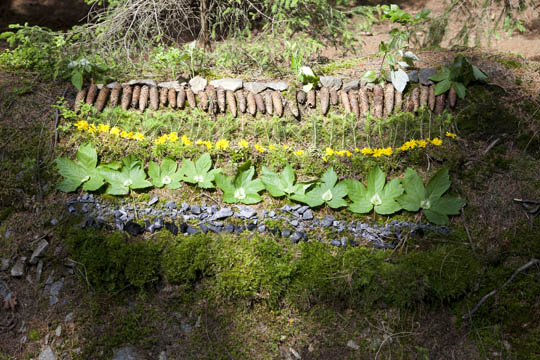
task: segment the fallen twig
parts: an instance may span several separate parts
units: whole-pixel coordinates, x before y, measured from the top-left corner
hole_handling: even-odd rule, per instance
[[[512,275],[499,289],[495,289],[490,292],[481,299],[474,307],[470,312],[462,316],[462,319],[469,319],[488,298],[494,295],[508,285],[519,273],[540,262],[540,260],[533,258],[527,263],[515,271]]]

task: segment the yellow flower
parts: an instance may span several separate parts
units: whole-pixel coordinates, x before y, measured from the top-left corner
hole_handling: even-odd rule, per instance
[[[168,139],[168,136],[165,134],[154,140],[154,142],[156,145],[160,145],[165,143]]]
[[[392,155],[393,151],[391,147],[386,147],[388,148],[380,149],[382,150],[382,154],[388,156]]]
[[[110,126],[107,124],[99,124],[97,128],[98,132],[101,133],[108,133],[110,129]]]
[[[352,155],[352,153],[350,151],[346,150],[345,149],[345,154],[347,157],[351,157]]]
[[[304,154],[304,150],[298,150],[294,153],[298,156],[302,156]]]
[[[284,144],[283,147],[284,150],[287,150],[288,149],[288,145],[286,144]]]
[[[187,138],[188,137],[184,134],[181,138],[182,143],[187,146],[189,146],[193,143]]]
[[[269,149],[270,151],[275,150],[275,145],[271,144],[270,146],[269,144]]]
[[[217,150],[226,150],[229,146],[229,141],[225,139],[221,139],[217,141],[215,146]]]
[[[127,133],[127,137],[128,139],[132,139],[134,134],[133,135],[133,131],[132,133],[131,131]]]
[[[408,141],[402,146],[405,146],[407,151],[409,149],[413,149],[419,144],[416,141],[416,140],[413,139]]]
[[[325,163],[326,162],[328,161],[326,157],[322,157],[322,159]]]
[[[77,130],[84,131],[84,130],[88,130],[89,126],[88,122],[83,120],[80,120],[75,124],[77,128]]]
[[[397,149],[401,151],[406,151],[410,148],[408,146],[404,144],[403,146],[402,144],[402,146]]]
[[[424,140],[419,140],[416,142],[419,147],[421,148],[425,148],[427,144],[428,143]]]
[[[120,134],[121,137],[123,138],[127,138],[128,136],[128,132],[124,130],[122,130]]]
[[[455,139],[457,135],[455,134],[456,133],[446,132],[445,136],[450,137],[450,138]]]
[[[247,148],[249,147],[249,143],[244,139],[241,139],[238,143],[238,145],[242,148]]]
[[[438,146],[442,145],[442,140],[436,137],[437,138],[435,138],[429,142],[432,142],[430,143],[436,146]]]
[[[121,129],[115,126],[116,127],[114,127],[110,130],[110,134],[113,135],[119,136],[118,135],[120,134],[121,130]]]
[[[334,154],[334,150],[332,148],[328,147],[325,150],[325,154],[328,156],[332,156]]]
[[[144,138],[145,138],[143,134],[139,132],[138,132],[133,135],[133,139],[136,139],[134,140],[139,141],[144,140]]]
[[[97,131],[97,129],[95,125],[93,124],[91,124],[88,129],[88,132],[92,134],[95,134]]]
[[[355,149],[356,154],[357,153],[361,152],[360,151],[360,150],[357,146]]]
[[[260,145],[258,144],[256,144],[255,147],[258,152],[263,153],[267,150],[266,149]]]
[[[374,149],[373,153],[373,157],[379,157],[383,155],[382,150],[383,149],[379,149],[377,148],[375,149]]]
[[[213,145],[212,142],[208,141],[204,141],[203,144],[204,145],[206,146],[208,150],[212,149]]]
[[[177,132],[170,132],[172,133],[168,134],[168,138],[169,142],[173,143],[177,141],[178,141],[179,138],[178,137]]]
[[[369,155],[374,153],[374,150],[370,148],[363,148],[361,151],[362,154],[365,155]]]

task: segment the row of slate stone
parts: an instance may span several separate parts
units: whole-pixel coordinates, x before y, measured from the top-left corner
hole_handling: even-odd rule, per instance
[[[323,115],[327,114],[331,106],[341,105],[347,113],[352,113],[358,118],[363,118],[370,114],[378,118],[402,111],[414,112],[421,108],[428,108],[438,115],[446,108],[454,108],[457,98],[452,87],[447,95],[435,96],[434,85],[429,78],[435,71],[431,69],[422,69],[418,72],[414,71],[409,74],[411,84],[417,82],[406,96],[395,89],[391,83],[380,85],[363,83],[359,80],[344,82],[340,78],[328,76],[321,78],[321,89],[313,89],[306,93],[297,89],[293,100],[283,97],[282,92],[288,89],[288,84],[284,81],[256,82],[245,82],[239,79],[221,79],[208,82],[203,78],[197,76],[185,84],[177,81],[158,83],[148,79],[135,80],[122,84],[116,82],[106,85],[92,84],[77,93],[74,107],[77,112],[83,103],[94,105],[100,113],[107,104],[111,107],[118,106],[125,110],[132,109],[144,111],[148,108],[153,111],[166,107],[173,109],[197,108],[215,115],[228,112],[235,118],[239,113],[248,113],[255,117],[257,113],[280,116],[289,114],[299,119],[302,110],[319,108]]]

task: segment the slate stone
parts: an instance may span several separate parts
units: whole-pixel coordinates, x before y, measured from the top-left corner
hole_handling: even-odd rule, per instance
[[[344,247],[346,247],[347,243],[347,239],[344,237],[342,237],[340,241],[341,242],[341,246]]]
[[[165,224],[165,228],[172,233],[172,234],[176,236],[178,233],[178,227],[175,223],[171,222],[166,222]]]
[[[121,85],[119,82],[115,81],[106,85],[107,88],[112,89],[116,86],[118,85],[122,86]]]
[[[203,233],[203,234],[207,234],[207,233],[209,230],[207,226],[205,225],[207,224],[202,224],[201,223],[200,228]]]
[[[159,197],[155,196],[150,200],[148,201],[147,205],[150,206],[151,206],[157,203],[159,199],[157,198]]]
[[[263,224],[257,227],[257,231],[260,233],[262,233],[266,231],[266,225]]]
[[[151,79],[134,79],[136,80],[131,80],[126,84],[129,85],[142,85],[155,86],[157,85],[155,81]]]
[[[196,234],[200,232],[200,230],[195,227],[194,227],[190,225],[189,224],[186,230],[186,233],[190,235],[192,235]]]
[[[207,229],[214,233],[218,234],[222,231],[221,228],[214,225],[208,224],[207,227]]]
[[[255,231],[253,230],[257,229],[257,224],[255,223],[250,223],[249,225],[248,223],[247,229],[250,231]]]
[[[54,226],[58,224],[58,222],[57,217],[56,219],[55,217],[51,219],[50,222],[51,225]]]
[[[290,240],[293,243],[298,243],[303,237],[302,232],[296,231],[291,235]]]
[[[277,227],[275,228],[270,228],[269,231],[272,235],[277,235],[279,237],[281,234],[281,232],[279,228]]]
[[[69,323],[73,321],[73,316],[74,316],[73,312],[71,312],[69,313],[65,316],[64,322],[66,323]]]
[[[190,209],[190,205],[188,203],[184,202],[183,202],[181,206],[181,207],[180,211],[183,212],[188,212]]]
[[[182,222],[179,227],[179,231],[184,234],[186,233],[188,228],[188,224],[184,222]]]
[[[428,78],[436,74],[438,72],[434,69],[430,68],[421,68],[419,72],[419,80],[422,85],[432,85],[435,83],[431,80]]]
[[[224,232],[231,234],[235,231],[235,229],[234,225],[230,224],[228,224],[224,226],[223,229]]]
[[[207,80],[199,76],[196,76],[189,81],[189,85],[191,86],[191,90],[196,94],[205,89],[207,84]]]
[[[280,210],[284,212],[290,212],[292,210],[291,205],[287,204],[283,206],[283,208],[282,206]]]
[[[262,82],[248,82],[244,83],[244,88],[249,91],[255,94],[257,94],[267,89],[267,87],[266,83]]]
[[[233,215],[233,212],[231,208],[222,208],[214,214],[213,218],[217,220],[227,218]]]
[[[344,83],[342,88],[344,91],[355,90],[359,88],[360,86],[360,80],[356,80],[354,79]]]
[[[334,246],[339,246],[337,247],[341,246],[341,241],[337,240],[331,240],[330,244]]]
[[[1,259],[0,260],[0,271],[6,271],[9,267],[9,259],[7,258],[3,258]]]
[[[321,222],[321,226],[326,227],[332,226],[334,221],[335,221],[335,218],[332,216],[327,215],[327,216],[324,217]]]
[[[419,71],[415,70],[407,73],[409,80],[409,82],[414,83],[418,83],[419,79],[418,72]]]
[[[198,205],[191,205],[190,208],[191,213],[195,215],[200,215],[201,213],[201,207]]]
[[[266,82],[266,86],[271,89],[273,90],[284,91],[288,88],[288,86],[287,82],[283,81],[269,81],[271,82]]]
[[[236,226],[234,227],[234,231],[236,234],[240,234],[246,230],[246,227],[241,225],[240,226]]]
[[[270,218],[274,218],[276,215],[275,211],[270,211],[268,214],[268,215]]]
[[[124,225],[123,230],[130,234],[130,235],[135,236],[139,235],[144,233],[145,229],[145,228],[138,224],[130,220]]]
[[[119,348],[113,349],[113,356],[112,360],[145,360],[145,358],[139,353],[137,349],[130,345],[129,345]]]
[[[8,285],[5,281],[1,280],[0,281],[0,299],[3,303],[3,301],[7,301],[11,298],[12,294],[12,293]]]
[[[257,215],[257,212],[253,209],[249,207],[245,206],[247,207],[238,207],[240,211],[238,214],[238,217],[242,218],[249,219]]]
[[[35,280],[38,284],[40,280],[42,275],[43,267],[44,264],[42,260],[40,260],[36,268],[36,273]]]
[[[178,90],[184,86],[178,81],[169,81],[167,82],[161,82],[156,85],[159,87],[170,89],[173,88],[173,89]]]
[[[294,227],[298,227],[299,226],[299,222],[296,220],[292,220],[291,222],[290,220],[290,225]]]
[[[155,219],[153,224],[155,229],[161,229],[164,225],[164,221],[162,217],[159,217]]]
[[[49,303],[51,305],[55,305],[59,300],[58,298],[61,290],[63,286],[63,279],[53,283],[50,288],[50,292]]]
[[[321,85],[330,89],[336,90],[336,91],[340,89],[342,87],[343,81],[342,79],[337,77],[331,76],[322,76],[321,78],[320,76],[320,81]]]
[[[302,219],[305,220],[312,220],[313,218],[313,213],[311,209],[307,209],[302,215]]]
[[[14,277],[20,277],[24,275],[25,271],[25,263],[27,258],[25,257],[19,257],[11,270],[11,276]]]
[[[359,243],[353,239],[349,239],[349,245],[354,247],[359,246]]]
[[[291,211],[296,211],[301,208],[301,205],[297,204],[295,205],[294,205],[290,207]]]
[[[291,231],[288,229],[284,229],[281,233],[282,237],[284,237],[289,238],[287,237],[291,236]]]
[[[40,352],[38,360],[56,360],[57,358],[55,353],[50,346],[47,346],[45,349]]]
[[[301,215],[303,215],[306,211],[310,209],[309,206],[305,205],[307,206],[302,206],[297,209],[296,212]]]
[[[173,201],[167,201],[165,205],[167,208],[173,210],[171,209],[176,209],[177,207],[176,203]]]
[[[243,82],[241,79],[237,79],[225,78],[223,79],[219,79],[210,81],[210,85],[212,85],[216,88],[221,87],[225,90],[237,91],[243,87]]]

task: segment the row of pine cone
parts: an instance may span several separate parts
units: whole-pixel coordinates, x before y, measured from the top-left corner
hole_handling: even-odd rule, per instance
[[[263,114],[283,116],[284,112],[288,112],[299,119],[301,108],[316,108],[318,102],[321,114],[326,115],[330,107],[341,104],[346,112],[354,113],[358,117],[363,117],[370,113],[378,118],[402,111],[413,112],[422,107],[427,107],[437,115],[447,108],[454,108],[457,99],[455,91],[451,88],[447,95],[434,96],[434,85],[425,86],[420,84],[416,86],[404,97],[390,82],[384,85],[369,85],[347,91],[330,89],[325,86],[318,90],[313,89],[308,92],[297,90],[295,102],[284,98],[279,90],[268,90],[256,94],[244,89],[233,91],[210,85],[196,95],[189,87],[169,88],[146,85],[115,85],[111,88],[103,86],[99,90],[97,85],[93,84],[77,93],[74,107],[77,112],[83,102],[94,105],[100,113],[107,103],[112,107],[120,105],[123,110],[136,109],[142,112],[147,108],[154,111],[164,107],[183,109],[186,105],[192,109],[198,107],[202,110],[215,114],[229,111],[235,118],[239,112],[254,115],[258,112]]]

